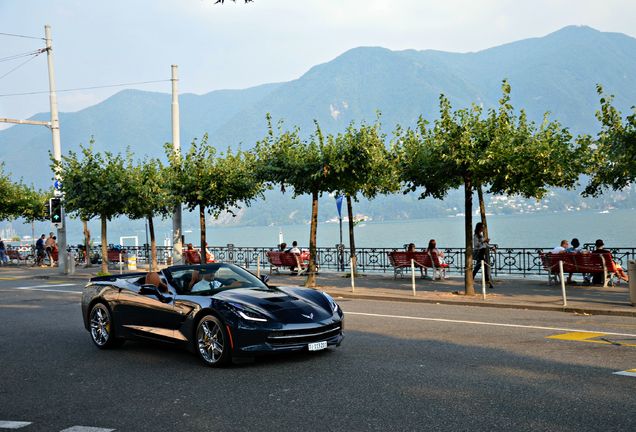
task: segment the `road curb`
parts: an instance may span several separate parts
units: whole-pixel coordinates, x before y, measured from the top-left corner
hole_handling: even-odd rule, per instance
[[[447,300],[422,298],[412,297],[414,298],[396,296],[384,295],[345,293],[327,289],[322,289],[335,298],[361,299],[368,300],[389,301],[393,301],[413,303],[419,303],[453,305],[483,307],[531,310],[560,312],[581,314],[615,316],[636,317],[636,307],[634,311],[622,310],[615,310],[554,306],[542,306],[530,304],[496,303],[481,303],[476,301],[460,300]]]

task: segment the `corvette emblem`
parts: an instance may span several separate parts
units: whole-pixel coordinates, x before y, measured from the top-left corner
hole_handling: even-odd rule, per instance
[[[302,316],[307,318],[309,319],[313,319],[313,313],[308,314],[310,315],[301,314]]]

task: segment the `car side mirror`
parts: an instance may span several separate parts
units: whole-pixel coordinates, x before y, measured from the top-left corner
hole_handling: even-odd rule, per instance
[[[266,283],[270,280],[270,276],[265,274],[261,274],[263,275],[260,275],[260,279],[263,283],[268,284]]]

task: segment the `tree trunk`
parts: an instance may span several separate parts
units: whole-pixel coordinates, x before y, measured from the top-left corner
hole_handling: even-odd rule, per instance
[[[151,267],[150,271],[157,271],[157,251],[155,235],[154,225],[152,216],[148,216],[147,220],[148,220],[149,231],[150,235],[151,249]]]
[[[200,251],[201,257],[201,265],[205,264],[207,262],[206,251],[207,247],[206,238],[205,215],[205,207],[201,204],[199,207],[200,229],[200,233],[201,247]]]
[[[464,177],[465,199],[465,280],[465,295],[474,295],[473,274],[472,275],[473,257],[472,216],[472,200],[473,202],[472,193],[473,193],[472,186],[472,178],[468,175]]]
[[[352,201],[351,196],[347,193],[346,197],[348,217],[349,238],[350,242],[350,255],[352,259],[352,265],[351,272],[354,276],[356,274],[357,266],[357,260],[355,244],[354,233],[354,217],[352,207]]]
[[[101,218],[101,250],[102,256],[101,273],[108,273],[108,253],[107,230],[107,218],[102,215]]]
[[[314,288],[316,285],[316,259],[317,249],[316,245],[317,241],[317,230],[318,208],[318,192],[314,191],[312,194],[312,212],[311,216],[310,239],[310,255],[308,275],[304,286]]]
[[[485,204],[483,193],[482,186],[479,182],[476,186],[479,202],[481,221],[483,225],[484,238],[489,238],[486,213]]]
[[[90,256],[90,244],[91,234],[86,220],[82,220],[83,228],[84,239],[85,255],[85,267],[87,268],[92,266]]]

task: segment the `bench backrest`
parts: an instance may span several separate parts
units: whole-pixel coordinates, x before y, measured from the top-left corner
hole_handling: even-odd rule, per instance
[[[559,261],[563,261],[563,268],[565,273],[599,273],[603,271],[605,266],[608,272],[615,272],[616,268],[611,253],[598,254],[596,253],[571,253],[563,252],[554,254],[540,252],[539,254],[543,265],[546,270],[556,274],[559,270]]]
[[[303,262],[301,262],[298,255],[290,252],[272,251],[267,251],[267,258],[271,265],[278,267],[295,267],[299,265],[303,266]]]
[[[413,260],[415,267],[426,267],[430,268],[434,267],[432,259],[428,252],[424,251],[409,252],[405,251],[392,251],[388,252],[389,260],[393,267],[411,267],[411,260]],[[435,263],[435,267],[439,267],[439,259],[438,257]]]
[[[127,255],[128,254],[124,251],[112,250],[108,251],[107,252],[107,258],[108,262],[119,261],[120,257],[120,252],[121,254],[122,261]]]
[[[201,257],[199,252],[195,250],[187,250],[184,252],[185,258],[185,260],[187,264],[200,264],[201,262]]]

